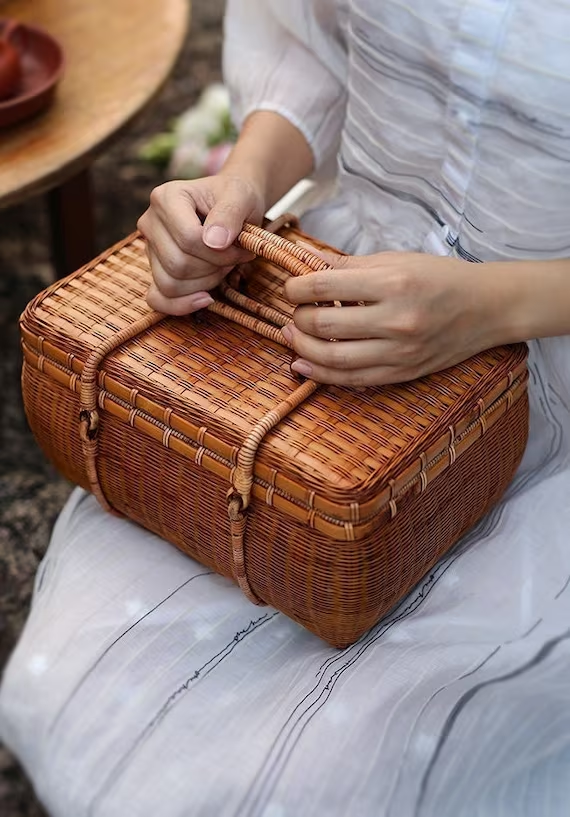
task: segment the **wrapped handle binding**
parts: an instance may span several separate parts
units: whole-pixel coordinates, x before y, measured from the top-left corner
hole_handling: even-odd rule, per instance
[[[246,223],[237,239],[240,246],[252,252],[258,257],[270,261],[296,277],[331,268],[329,264],[309,250],[267,230]],[[227,282],[223,282],[219,289],[227,299],[251,314],[247,315],[242,311],[222,301],[217,301],[208,307],[208,310],[244,326],[273,341],[292,348],[276,327],[281,327],[291,322],[290,318],[277,310],[259,303],[230,287]]]

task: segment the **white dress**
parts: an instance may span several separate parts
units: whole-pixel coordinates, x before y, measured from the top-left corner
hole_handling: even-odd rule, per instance
[[[400,605],[354,646],[336,652],[274,610],[252,606],[237,589],[154,536],[125,521],[106,516],[91,498],[76,490],[61,516],[38,574],[31,616],[5,674],[0,699],[0,735],[24,763],[43,802],[55,817],[567,817],[570,803],[570,337],[531,343],[531,437],[523,463],[506,499],[447,555]],[[570,8],[564,0],[229,0],[224,73],[233,91],[237,119],[258,108],[278,110],[304,131],[315,152],[320,179],[338,176],[334,198],[305,216],[305,229],[353,253],[413,249],[476,260],[570,257]]]

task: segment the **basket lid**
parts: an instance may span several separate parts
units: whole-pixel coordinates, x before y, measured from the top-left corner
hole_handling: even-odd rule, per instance
[[[454,367],[413,382],[358,390],[323,386],[265,437],[256,456],[254,494],[282,496],[285,511],[294,506],[320,516],[322,529],[334,534],[337,527],[369,520],[416,480],[430,478],[448,465],[525,390],[527,346],[518,344],[487,350]],[[205,310],[194,316],[168,317],[109,354],[101,364],[98,383],[104,394],[100,405],[133,423],[133,409],[148,432],[169,445],[178,440],[180,450],[187,444],[188,454],[206,467],[233,469],[240,446],[254,425],[299,385],[290,370],[290,353],[285,347]],[[148,313],[145,297],[151,278],[143,239],[136,233],[73,275],[52,285],[32,301],[22,316],[21,327],[26,358],[77,391],[85,361],[98,346]],[[251,296],[287,313],[292,309],[280,296],[285,273],[270,262],[258,260],[249,266],[248,278]],[[282,232],[291,240],[318,243],[293,228]]]

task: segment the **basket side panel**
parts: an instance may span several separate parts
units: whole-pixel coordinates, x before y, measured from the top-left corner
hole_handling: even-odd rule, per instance
[[[39,445],[60,473],[70,481],[88,490],[89,485],[85,469],[78,430],[79,416],[79,401],[77,396],[53,381],[50,377],[24,361],[21,380],[24,407],[28,423]]]
[[[256,499],[250,508],[246,540],[246,557],[251,585],[257,595],[335,646],[343,647],[355,641],[394,606],[459,538],[500,498],[511,479],[522,456],[527,439],[528,403],[526,394],[482,437],[422,493],[410,494],[400,504],[392,522],[379,525],[371,536],[356,542],[335,541],[299,523]],[[105,495],[118,511],[179,547],[186,553],[225,576],[232,576],[229,530],[226,507],[227,482],[105,413],[100,430],[99,474]],[[85,486],[86,480],[77,429],[78,397],[28,366],[24,372],[24,390],[29,421],[44,452],[68,478]]]
[[[391,522],[379,525],[371,536],[355,543],[334,541],[299,524],[291,525],[287,518],[256,502],[249,522],[247,564],[251,584],[261,596],[333,645],[343,647],[352,643],[390,611],[429,571],[446,552],[498,502],[511,481],[524,453],[528,432],[528,400],[526,392],[497,423],[422,493],[410,494],[399,504],[397,514]]]

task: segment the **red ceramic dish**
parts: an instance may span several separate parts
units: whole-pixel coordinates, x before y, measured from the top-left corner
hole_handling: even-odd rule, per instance
[[[21,78],[21,61],[19,51],[10,43],[10,27],[5,27],[4,31],[0,31],[0,101],[10,98],[17,90],[19,86]]]
[[[53,100],[57,83],[61,78],[64,66],[64,56],[61,46],[51,35],[39,28],[21,23],[14,27],[8,34],[9,43],[14,46],[20,55],[21,75],[19,84],[12,96],[0,103],[0,128],[9,126],[28,118],[49,106]],[[0,20],[0,35],[13,22],[8,20]]]

